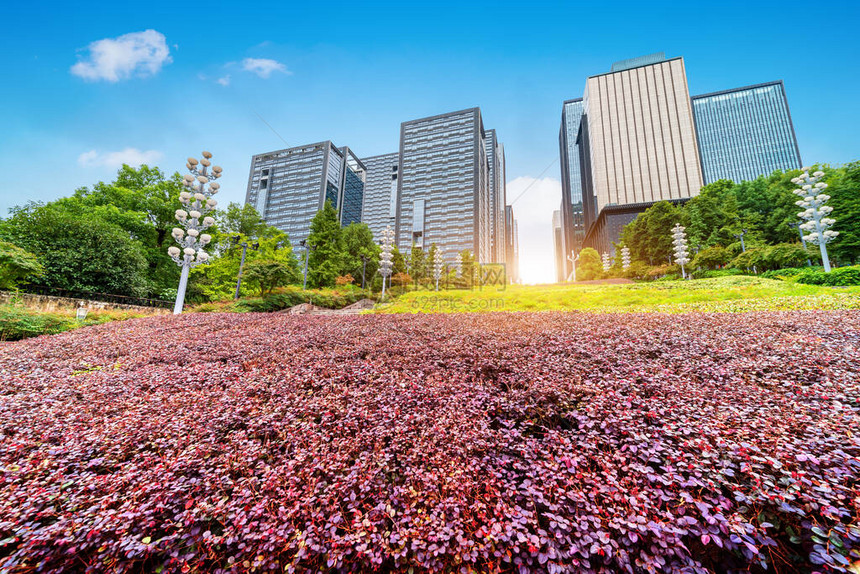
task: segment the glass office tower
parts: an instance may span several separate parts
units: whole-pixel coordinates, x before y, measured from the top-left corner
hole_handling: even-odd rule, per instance
[[[518,248],[517,221],[514,217],[512,206],[508,205],[505,208],[505,261],[507,278],[510,283],[520,283],[519,271]]]
[[[485,145],[489,168],[490,198],[490,242],[493,262],[505,262],[505,236],[504,234],[506,191],[504,177],[504,146],[499,143],[494,129],[487,129],[485,133]]]
[[[362,217],[362,221],[368,225],[375,239],[381,238],[383,232],[389,224],[393,230],[396,226],[397,200],[397,190],[399,174],[399,153],[391,153],[362,159],[367,171]]]
[[[580,148],[577,142],[583,113],[583,102],[582,97],[564,102],[562,112],[561,126],[559,135],[562,193],[563,251],[569,254],[571,250],[580,251],[585,232],[585,226],[580,159]],[[571,272],[570,265],[565,259],[566,276]]]
[[[337,210],[341,223],[345,225],[360,221],[363,201],[366,172],[365,166],[348,147],[338,148],[330,141],[326,141],[253,156],[245,202],[254,206],[260,213],[266,223],[286,232],[294,246],[308,237],[311,220],[328,199]]]
[[[427,248],[434,242],[443,252],[446,260],[453,261],[457,252],[469,249],[481,263],[491,262],[490,185],[489,165],[486,150],[486,136],[479,108],[465,110],[404,122],[401,126],[396,240],[400,251],[408,251],[413,244]]]
[[[696,96],[692,101],[705,184],[721,179],[727,179],[737,182],[756,179],[759,175],[767,175],[776,170],[791,170],[801,168],[801,158],[789,111],[785,90],[782,80]]]

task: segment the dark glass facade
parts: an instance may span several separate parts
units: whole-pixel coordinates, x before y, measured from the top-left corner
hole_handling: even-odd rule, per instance
[[[692,97],[697,136],[705,184],[721,179],[727,179],[737,182],[756,179],[759,175],[767,175],[776,170],[791,170],[801,168],[801,160],[783,83],[779,81]]]
[[[561,166],[562,196],[561,214],[562,224],[562,251],[567,254],[572,250],[579,251],[585,234],[586,224],[584,209],[583,186],[581,166],[579,134],[583,117],[583,98],[565,101],[562,111],[562,118],[559,139]],[[565,276],[570,272],[568,263],[565,256],[563,263],[565,267]]]

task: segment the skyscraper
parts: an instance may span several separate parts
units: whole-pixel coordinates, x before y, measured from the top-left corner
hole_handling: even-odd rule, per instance
[[[800,167],[800,158],[782,82],[773,82],[690,98],[683,58],[666,59],[663,52],[614,63],[610,72],[587,78],[582,100],[568,100],[563,105],[560,144],[562,172],[562,219],[565,252],[585,246],[612,253],[624,226],[656,202],[665,200],[680,203],[698,194],[703,184],[719,179],[750,180],[778,169],[786,170]],[[578,242],[577,192],[575,171],[579,169],[583,238]]]
[[[505,165],[504,146],[498,142],[494,128],[486,130],[485,146],[489,168],[490,198],[490,227],[491,261],[496,262],[505,262],[505,220],[506,190],[504,170]]]
[[[479,107],[465,110],[404,122],[401,127],[396,241],[401,250],[409,249],[413,244],[426,248],[435,242],[449,260],[453,260],[456,253],[465,250],[471,251],[480,263],[492,262],[490,177],[486,146],[486,136]]]
[[[246,203],[253,205],[268,224],[276,227],[287,233],[292,243],[296,244],[308,237],[311,220],[328,199],[337,210],[342,225],[360,221],[363,201],[365,178],[365,166],[348,147],[338,148],[328,141],[271,152],[253,156],[246,195]]]
[[[519,283],[518,235],[517,223],[514,217],[512,206],[508,205],[505,208],[505,224],[504,228],[505,236],[505,255],[506,273],[510,283]]]
[[[579,251],[585,234],[585,226],[580,154],[579,150],[578,139],[583,111],[583,98],[578,98],[564,102],[562,110],[562,117],[559,138],[561,165],[563,240],[565,254],[572,250]],[[572,270],[566,268],[570,266],[565,257],[566,275]]]
[[[753,179],[777,170],[799,169],[802,164],[782,80],[692,97],[692,101],[705,184],[721,179],[728,179],[736,182]]]
[[[362,160],[367,169],[362,216],[362,222],[366,223],[372,232],[375,238],[379,238],[388,225],[393,230],[396,226],[397,200],[397,191],[399,175],[399,153],[391,153],[382,155],[364,158]]]
[[[623,206],[646,206],[658,201],[686,199],[697,194],[703,184],[696,141],[691,102],[682,58],[662,59],[660,55],[616,63],[610,73],[589,77],[586,82],[581,130],[586,135],[578,141],[591,172],[583,192],[593,197],[595,218],[586,233],[585,244],[602,251],[612,251],[611,241],[606,241],[607,236],[618,236],[613,232],[634,218],[636,214],[612,208]]]

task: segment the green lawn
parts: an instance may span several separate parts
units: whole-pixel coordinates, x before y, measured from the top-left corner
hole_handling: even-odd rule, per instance
[[[731,312],[764,310],[815,309],[860,309],[860,287],[840,288],[823,287],[745,276],[734,276],[690,281],[673,281],[616,285],[585,285],[563,284],[528,286],[514,285],[501,290],[497,288],[485,288],[479,291],[454,290],[434,292],[410,292],[389,303],[378,305],[374,313],[408,313],[571,310],[601,312],[679,312],[702,311]]]

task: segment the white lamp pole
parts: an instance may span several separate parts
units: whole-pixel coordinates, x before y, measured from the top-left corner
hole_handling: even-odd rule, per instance
[[[384,300],[386,285],[386,279],[391,275],[393,267],[393,254],[394,234],[389,224],[382,234],[382,248],[380,254],[379,272],[383,278],[382,292],[381,296]]]
[[[433,274],[435,279],[436,287],[436,291],[440,290],[439,289],[439,280],[442,274],[443,266],[443,260],[442,256],[441,249],[437,248],[434,253],[433,268]]]
[[[604,272],[608,272],[611,266],[610,259],[608,252],[604,252],[602,255],[602,262],[603,270]]]
[[[575,250],[571,250],[571,254],[567,256],[567,260],[571,263],[572,267],[571,273],[568,277],[568,281],[576,282],[576,263],[580,257],[575,253]]]
[[[203,249],[211,240],[211,236],[201,232],[215,223],[214,218],[205,215],[216,208],[217,201],[211,197],[217,193],[220,185],[216,182],[209,180],[221,177],[222,168],[214,165],[209,172],[212,154],[204,150],[201,161],[189,156],[186,166],[190,173],[185,175],[183,183],[189,190],[180,193],[179,200],[188,211],[181,208],[175,211],[175,218],[185,229],[179,227],[173,228],[172,235],[179,245],[168,247],[168,254],[182,269],[173,313],[178,315],[182,312],[190,269],[209,260],[209,256]]]
[[[630,266],[631,261],[630,256],[630,252],[629,247],[625,246],[621,248],[622,262],[622,267],[625,272]]]
[[[824,205],[831,197],[822,192],[829,186],[821,181],[825,174],[821,171],[816,171],[810,177],[809,168],[803,167],[801,176],[790,180],[801,187],[793,192],[802,198],[795,203],[805,210],[797,215],[806,220],[799,228],[810,233],[803,237],[806,241],[819,245],[823,264],[825,272],[831,272],[831,267],[826,248],[826,244],[840,233],[829,229],[836,221],[828,216],[834,208]]]
[[[689,262],[689,253],[687,247],[687,241],[684,227],[677,223],[672,230],[675,259],[675,263],[680,265],[682,270],[682,277],[687,278],[684,266]]]

